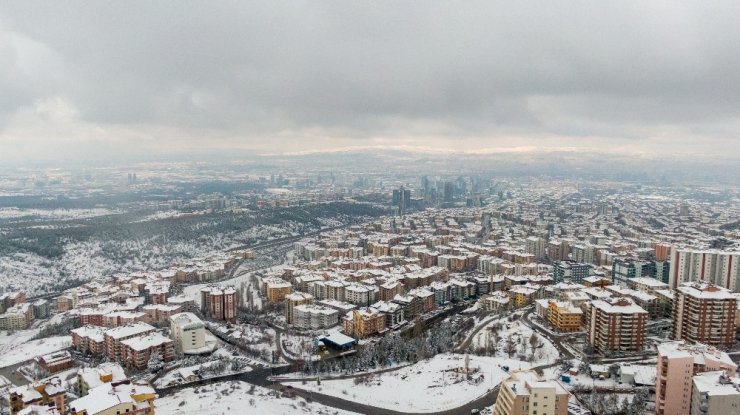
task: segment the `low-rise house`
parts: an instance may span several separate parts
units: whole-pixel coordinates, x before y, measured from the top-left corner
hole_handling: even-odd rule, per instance
[[[90,390],[87,395],[70,402],[70,413],[73,415],[97,415],[120,414],[143,415],[153,415],[155,408],[155,400],[157,396],[153,388],[147,385],[132,383],[125,383],[114,386],[112,383],[105,383]]]
[[[50,374],[56,373],[72,367],[74,363],[70,354],[68,351],[59,351],[34,358],[41,369]]]
[[[114,386],[129,382],[121,365],[113,362],[104,362],[96,367],[90,368],[82,368],[78,371],[77,378],[77,393],[79,397],[87,395],[88,391],[105,383],[110,383]]]
[[[37,405],[51,407],[55,407],[60,413],[66,413],[66,403],[65,399],[66,391],[60,378],[54,377],[41,382],[35,382],[31,384],[14,388],[9,391],[9,398],[11,413],[17,413],[27,407]]]

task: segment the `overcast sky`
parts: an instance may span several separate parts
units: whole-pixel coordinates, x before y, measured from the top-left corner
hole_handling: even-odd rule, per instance
[[[554,1],[373,2],[321,1],[200,2],[128,1],[22,1],[0,1],[0,161],[90,159],[254,149],[258,152],[294,152],[356,147],[401,146],[406,148],[472,150],[582,149],[643,153],[740,155],[740,2],[672,1]]]

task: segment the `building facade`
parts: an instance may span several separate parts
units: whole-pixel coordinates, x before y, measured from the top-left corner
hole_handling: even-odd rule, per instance
[[[735,322],[737,310],[737,298],[729,290],[715,285],[695,282],[680,285],[675,291],[673,302],[673,340],[685,340],[713,345],[732,346],[735,342]]]
[[[637,305],[631,300],[626,298],[609,298],[602,300],[597,300],[590,302],[588,320],[589,343],[596,353],[623,352],[641,351],[645,342],[648,312]]]

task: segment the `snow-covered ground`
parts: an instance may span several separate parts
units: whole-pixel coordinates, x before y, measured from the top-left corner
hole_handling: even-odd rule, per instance
[[[320,386],[314,381],[306,382],[286,382],[287,385],[369,405],[398,411],[417,412],[434,412],[456,408],[483,396],[509,376],[502,366],[508,366],[510,370],[530,368],[528,363],[504,358],[469,356],[469,368],[475,370],[470,381],[462,374],[455,371],[462,371],[465,366],[465,354],[443,354],[410,366],[384,373],[364,376],[367,381],[356,383],[355,379],[322,380]]]
[[[515,346],[515,350],[512,354],[512,358],[522,354],[528,358],[531,357],[531,362],[533,366],[539,366],[554,363],[559,356],[559,352],[549,340],[534,331],[520,320],[510,322],[505,319],[498,319],[488,323],[485,328],[479,331],[472,340],[471,345],[475,349],[485,349],[489,341],[490,345],[489,350],[493,350],[495,345],[495,352],[494,356],[501,357],[509,357],[507,349],[510,337]],[[537,341],[533,349],[530,339],[534,332]],[[498,330],[489,330],[497,325],[501,325]]]
[[[310,352],[314,343],[314,336],[309,336],[295,335],[283,334],[281,336],[282,348],[283,352],[289,355],[289,357],[296,359],[304,359],[306,360],[318,358],[318,355],[310,356]]]
[[[203,414],[222,415],[236,413],[282,415],[308,414],[327,415],[350,415],[354,413],[333,408],[307,401],[301,398],[284,398],[275,396],[274,391],[242,382],[222,382],[207,386],[183,389],[175,394],[156,399],[155,409],[158,414],[169,415],[199,415]]]
[[[102,208],[80,209],[21,209],[14,207],[5,207],[0,209],[0,219],[40,218],[54,220],[61,220],[84,219],[95,217],[122,213],[121,211]]]
[[[28,340],[36,334],[34,329],[10,336],[6,335],[0,338],[2,345],[0,345],[0,368],[10,366],[43,355],[71,347],[71,336],[60,336],[52,337],[36,340]],[[9,341],[8,337],[13,337]]]
[[[215,360],[209,361],[199,364],[177,368],[169,372],[157,379],[154,385],[156,387],[163,387],[190,382],[196,379],[188,379],[188,376],[200,373],[202,379],[211,378],[237,373],[244,373],[253,370],[247,366],[240,367],[236,369],[231,365],[233,360],[238,360],[242,361],[244,365],[248,364],[247,360],[240,357],[227,356],[224,360]],[[220,371],[216,370],[209,372],[207,370],[223,363],[225,369]]]

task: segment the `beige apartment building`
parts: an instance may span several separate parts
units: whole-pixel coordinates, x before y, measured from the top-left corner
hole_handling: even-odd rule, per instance
[[[541,381],[534,371],[514,371],[508,380],[504,381],[501,385],[493,415],[568,415],[568,406],[569,394],[557,381]]]

